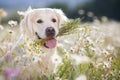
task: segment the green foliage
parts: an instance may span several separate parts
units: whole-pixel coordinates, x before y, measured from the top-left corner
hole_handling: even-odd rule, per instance
[[[80,73],[83,74],[87,73],[88,69],[89,69],[94,66],[91,65],[93,64],[91,64],[87,62],[83,63],[79,65],[78,66]]]
[[[66,53],[62,48],[58,47],[57,48],[58,53],[60,56],[64,56]]]
[[[68,22],[62,25],[64,26],[59,30],[59,32],[58,36],[68,35],[75,32],[74,30],[80,27],[78,26],[80,25],[78,25],[80,21],[79,17],[78,19],[76,19],[72,21]]]
[[[74,80],[76,76],[77,73],[76,72],[75,66],[72,65],[71,60],[67,57],[66,56],[63,60],[63,64],[62,65],[58,67],[58,71],[57,74],[62,80],[66,79],[70,80]]]
[[[85,49],[87,53],[86,55],[91,58],[95,57],[94,56],[94,50],[93,50],[89,47],[93,47],[94,48],[93,44],[88,41],[87,41],[84,48],[85,48]]]
[[[43,45],[46,39],[41,39],[39,40],[34,40],[34,44],[35,46],[38,45]]]
[[[119,67],[120,63],[119,58],[120,58],[120,54],[117,54],[117,56],[111,55],[112,57],[111,63],[112,61],[111,67],[104,66],[106,65],[103,63],[101,63],[101,65],[97,67],[91,63],[87,62],[79,64],[81,65],[76,65],[72,64],[72,63],[69,57],[65,57],[63,60],[63,64],[60,66],[58,68],[57,76],[59,76],[62,80],[66,79],[70,80],[74,80],[77,76],[81,74],[85,74],[87,76],[88,80],[99,80],[104,79],[113,80],[111,79],[119,80],[120,78],[119,73],[120,75],[120,65]],[[109,57],[108,58],[109,60]]]
[[[99,80],[103,79],[112,80],[112,79],[119,80],[120,78],[119,74],[120,70],[120,65],[119,67],[120,63],[120,60],[119,62],[120,59],[117,59],[120,57],[120,55],[116,56],[116,58],[113,54],[112,56],[112,60],[113,58],[112,63],[110,68],[106,67],[103,63],[101,66],[97,67],[93,66],[90,66],[88,70],[87,68],[86,74],[88,78],[88,80]]]

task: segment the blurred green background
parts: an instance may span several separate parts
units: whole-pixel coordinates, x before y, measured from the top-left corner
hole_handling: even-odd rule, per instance
[[[0,9],[4,9],[7,13],[8,14],[7,17],[2,18],[1,23],[3,24],[7,22],[9,21],[7,20],[17,20],[19,23],[20,19],[20,18],[18,14],[17,15],[17,11],[23,11],[27,10],[27,9],[30,5],[33,8],[41,8],[45,7],[54,8],[59,8],[63,10],[68,17],[69,18],[74,19],[79,17],[83,19],[81,20],[85,22],[88,21],[92,21],[97,18],[98,19],[102,19],[100,18],[104,16],[110,19],[111,20],[113,20],[120,21],[120,0],[0,0]]]

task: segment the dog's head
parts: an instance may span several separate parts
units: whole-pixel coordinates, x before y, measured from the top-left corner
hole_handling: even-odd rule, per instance
[[[22,21],[20,26],[21,26],[22,33],[25,33],[29,38],[36,39],[46,39],[45,43],[44,44],[45,47],[50,48],[54,48],[56,45],[56,37],[59,32],[59,28],[61,28],[63,23],[64,23],[68,20],[66,16],[64,14],[60,9],[52,9],[48,8],[45,8],[41,9],[34,9],[30,11],[28,11],[25,15],[23,20]]]

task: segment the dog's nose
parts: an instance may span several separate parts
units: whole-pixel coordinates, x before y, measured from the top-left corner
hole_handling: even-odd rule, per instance
[[[46,35],[47,37],[51,37],[55,36],[55,29],[53,27],[50,27],[46,28]]]

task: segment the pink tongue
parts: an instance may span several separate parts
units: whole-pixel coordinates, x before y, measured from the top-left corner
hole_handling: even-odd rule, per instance
[[[50,49],[54,48],[56,46],[56,42],[57,42],[55,38],[51,38],[53,39],[50,39],[46,41],[45,42],[45,46],[49,48]]]

